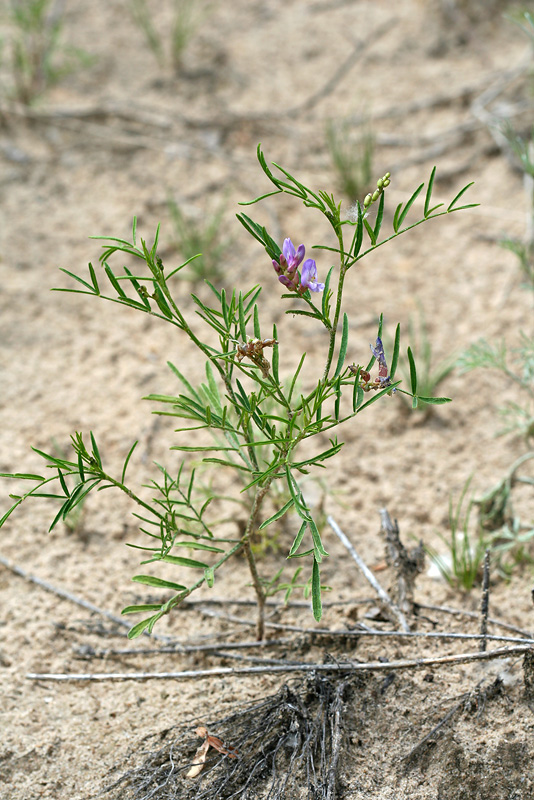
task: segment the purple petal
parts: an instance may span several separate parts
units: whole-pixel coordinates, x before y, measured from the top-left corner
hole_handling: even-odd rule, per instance
[[[303,244],[300,245],[296,251],[290,238],[285,238],[283,246],[283,254],[287,264],[288,272],[294,272],[302,261],[305,254],[305,248]]]
[[[296,253],[294,246],[290,238],[286,238],[284,241],[282,250],[285,259],[288,264],[292,261]]]
[[[307,259],[302,266],[300,289],[309,289],[314,292],[323,291],[324,289],[324,283],[319,283],[317,280],[317,269],[315,260],[311,259]]]

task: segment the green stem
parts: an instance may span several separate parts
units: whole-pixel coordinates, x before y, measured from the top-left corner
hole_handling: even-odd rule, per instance
[[[341,306],[345,276],[348,268],[343,256],[343,235],[341,226],[333,226],[339,243],[340,261],[340,273],[339,277],[334,318],[330,329],[329,344],[329,348],[323,376],[323,381],[327,381],[329,371],[333,360],[335,347],[337,330],[341,312]]]
[[[163,521],[165,519],[165,515],[155,510],[153,506],[142,500],[131,490],[124,484],[108,475],[102,471],[100,474],[102,480],[106,481],[123,492],[131,499],[139,505]]]
[[[244,534],[238,542],[216,562],[213,568],[214,572],[229,559],[243,549],[245,550],[257,599],[258,607],[257,634],[258,640],[262,640],[264,635],[264,613],[266,596],[257,570],[255,558],[250,545],[250,537],[256,526],[257,517],[263,501],[269,489],[272,478],[264,485],[257,490]],[[186,590],[181,592],[169,601],[167,613],[173,608],[179,605],[197,589],[205,583],[206,578],[204,574],[198,581]]]

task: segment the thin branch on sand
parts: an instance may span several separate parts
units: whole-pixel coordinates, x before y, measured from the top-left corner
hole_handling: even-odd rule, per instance
[[[486,650],[487,644],[487,638],[486,640],[488,621],[489,602],[490,580],[490,550],[486,548],[484,560],[483,585],[482,590],[481,610],[480,631],[482,638],[480,642],[480,651],[482,652]]]
[[[407,659],[389,662],[368,662],[316,664],[307,663],[290,665],[269,665],[257,667],[244,667],[238,668],[222,667],[210,669],[159,673],[154,672],[134,673],[27,673],[26,678],[31,680],[68,682],[83,681],[166,680],[181,680],[216,677],[230,675],[238,677],[248,675],[306,672],[371,672],[426,668],[430,666],[436,667],[478,661],[485,661],[523,654],[532,649],[530,643],[507,648],[501,648],[487,652],[476,652],[430,658]]]
[[[104,617],[116,624],[125,628],[130,629],[131,625],[128,621],[77,596],[65,589],[55,586],[49,582],[29,573],[4,556],[0,555],[0,564],[2,565],[21,578],[36,585],[45,590],[56,595],[89,611]],[[172,637],[154,634],[152,634],[152,638],[163,641],[172,641]]]
[[[332,517],[328,516],[327,521],[334,532],[348,551],[366,579],[377,593],[384,610],[387,615],[397,620],[404,631],[409,631],[410,628],[404,614],[392,600],[380,584],[372,572],[359,555],[347,537]]]

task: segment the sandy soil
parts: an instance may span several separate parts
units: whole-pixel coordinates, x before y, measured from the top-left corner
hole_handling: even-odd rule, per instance
[[[279,324],[288,368],[306,348],[309,361],[323,352],[324,340],[312,327],[284,317],[279,288],[264,254],[234,220],[238,205],[267,189],[255,157],[256,145],[312,186],[340,192],[324,139],[327,120],[369,120],[377,139],[373,174],[393,173],[389,210],[438,167],[435,196],[448,201],[468,181],[479,208],[425,225],[369,258],[349,282],[346,307],[351,323],[350,360],[364,361],[381,311],[391,334],[398,320],[405,328],[422,305],[436,363],[483,336],[517,345],[520,329],[532,332],[532,299],[521,285],[516,259],[497,245],[501,235],[522,236],[526,206],[520,174],[474,112],[485,91],[503,85],[489,109],[505,108],[529,95],[511,72],[526,62],[527,40],[492,4],[484,21],[477,3],[460,4],[448,19],[444,3],[275,0],[230,3],[213,3],[189,46],[181,75],[157,64],[123,3],[68,3],[64,38],[95,56],[93,65],[66,78],[30,110],[2,100],[0,119],[1,196],[0,259],[0,472],[39,471],[42,463],[30,447],[66,449],[72,432],[93,430],[107,465],[118,470],[134,439],[141,441],[129,475],[136,487],[150,479],[152,460],[177,465],[172,422],[155,423],[143,395],[177,391],[166,360],[174,361],[193,379],[202,375],[198,359],[169,328],[108,303],[48,290],[69,285],[59,266],[79,273],[101,253],[92,235],[128,237],[134,214],[141,234],[149,240],[161,220],[161,254],[168,266],[179,263],[168,206],[169,197],[198,220],[225,204],[224,229],[233,242],[224,257],[219,285],[247,288],[257,282],[264,284],[263,319]],[[143,751],[143,737],[190,720],[192,728],[280,688],[284,676],[222,676],[194,681],[63,683],[28,680],[27,673],[170,671],[241,663],[211,655],[118,655],[97,659],[94,651],[126,648],[125,629],[0,566],[1,680],[0,797],[4,800],[80,800],[93,797]],[[339,798],[372,798],[526,800],[534,797],[534,706],[525,694],[520,655],[503,660],[397,673],[391,684],[372,674],[349,701]],[[379,565],[384,555],[378,510],[385,505],[398,520],[402,535],[439,546],[438,532],[446,535],[449,495],[457,497],[471,473],[475,492],[488,490],[526,447],[518,438],[496,438],[499,404],[517,397],[498,375],[453,372],[440,390],[454,400],[431,416],[407,414],[399,398],[371,409],[343,432],[347,446],[328,470],[324,509],[338,520],[368,564]],[[53,511],[44,501],[20,508],[1,531],[0,554],[27,572],[116,615],[127,604],[149,596],[129,581],[138,569],[139,555],[124,543],[139,540],[129,504],[121,497],[105,493],[87,501],[81,531],[47,530]],[[477,649],[473,643],[384,640],[326,641],[304,649],[302,636],[291,647],[269,653],[321,662],[326,649],[338,659],[420,658]],[[363,621],[369,587],[332,533],[324,529],[329,558],[321,578],[333,588],[329,599],[345,603],[327,608],[322,625],[338,629]],[[194,606],[163,621],[157,632],[187,643],[251,640],[251,628],[211,616]],[[317,216],[276,197],[255,210],[279,241],[323,242],[325,230]],[[532,630],[531,570],[523,565],[508,584],[493,577],[490,614],[524,630]],[[496,696],[461,709],[419,759],[402,760],[468,691],[489,686],[500,675],[504,682]],[[480,592],[465,596],[424,574],[417,583],[416,602],[477,611]],[[252,598],[244,562],[235,562],[201,598]],[[477,632],[478,622],[429,610],[421,629]],[[309,609],[278,610],[272,620],[313,628]],[[163,36],[168,29],[171,3],[161,3],[155,21]],[[523,495],[518,514],[534,517],[533,495]],[[203,289],[185,280],[182,307],[191,313],[190,291]],[[1,510],[7,509],[13,483],[1,482]],[[274,571],[282,555],[268,553],[262,569]],[[249,608],[205,606],[251,618]],[[523,114],[517,124],[527,130],[533,119]],[[4,62],[2,82],[6,88],[10,75]],[[388,585],[388,572],[376,573]]]

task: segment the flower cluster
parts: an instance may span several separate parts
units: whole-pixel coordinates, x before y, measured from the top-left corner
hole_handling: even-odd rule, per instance
[[[311,259],[306,259],[302,265],[300,275],[297,269],[303,261],[305,253],[305,248],[302,243],[296,250],[290,238],[286,238],[278,261],[273,259],[272,263],[279,280],[283,285],[291,291],[295,291],[302,295],[308,289],[314,292],[319,292],[324,290],[324,284],[317,281],[317,269],[315,260]]]

